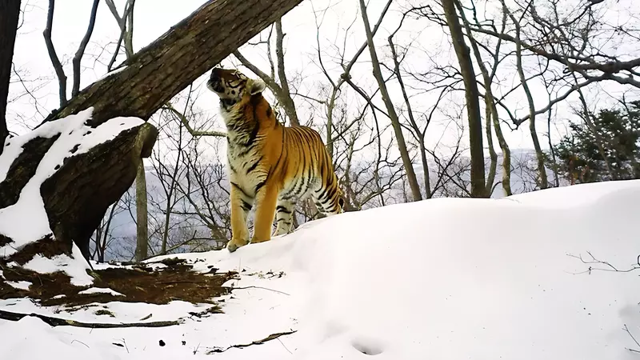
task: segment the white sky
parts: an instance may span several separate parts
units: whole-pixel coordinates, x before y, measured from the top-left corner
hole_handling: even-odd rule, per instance
[[[347,44],[346,58],[350,59],[355,50],[364,42],[362,20],[358,13],[358,0],[306,0],[284,17],[287,74],[291,80],[301,73],[301,79],[296,80],[303,92],[315,95],[315,91],[326,82],[317,65],[316,48],[316,30],[313,12],[330,6],[322,24],[321,47],[325,62],[334,79],[341,73],[332,58],[338,54],[333,44],[342,45],[345,29],[355,20]],[[42,32],[45,26],[48,0],[23,0],[23,8],[27,2],[25,21],[17,38],[14,62],[24,80],[31,86],[41,87],[34,93],[37,105],[31,96],[25,95],[21,83],[12,83],[11,92],[13,97],[21,96],[9,104],[8,114],[10,130],[19,133],[38,123],[59,104],[57,82],[43,39]],[[137,50],[151,42],[207,1],[201,0],[136,0],[134,29],[134,48]],[[68,91],[71,91],[71,59],[86,30],[92,0],[57,0],[53,31],[53,40],[68,77]],[[425,20],[409,21],[398,36],[397,44],[414,44],[403,66],[416,71],[429,71],[427,53],[439,57],[443,63],[455,61],[446,37],[440,28]],[[103,0],[99,8],[94,34],[82,62],[83,68],[81,89],[106,73],[106,65],[119,35],[119,28]],[[379,57],[389,65],[387,35],[397,27],[404,1],[399,5],[393,4],[379,34],[375,39]],[[610,104],[625,88],[606,83],[606,87],[598,86],[586,91],[593,108]],[[428,147],[433,147],[442,138],[445,144],[455,137],[449,120],[439,113],[428,133]],[[352,73],[354,81],[370,93],[375,87],[367,50]],[[514,132],[502,126],[511,148],[531,148],[531,142],[526,127]],[[617,3],[611,2],[608,16],[618,22],[625,22],[634,0],[623,0]],[[218,113],[217,97],[202,87],[198,107],[214,116]],[[261,68],[267,70],[264,50],[244,47],[242,53]],[[412,98],[413,109],[426,111],[434,104],[434,94]],[[362,102],[345,84],[345,100],[353,113],[360,111]],[[520,94],[508,103],[519,117],[527,114],[525,98]],[[547,94],[542,86],[532,83],[537,109],[546,105]],[[374,24],[386,0],[371,0],[368,11],[370,20]],[[555,118],[560,123],[570,115],[567,111],[569,104],[576,104],[577,96],[571,95],[570,102],[560,106]],[[498,74],[510,86],[519,82],[516,73],[507,67]],[[441,103],[443,112],[451,111],[462,102],[462,94],[457,94],[455,98]],[[546,145],[546,114],[538,117],[538,131],[542,143]],[[296,101],[302,120],[312,115],[307,111],[307,103],[298,97]],[[396,85],[391,85],[392,96],[398,108],[404,108],[401,96]],[[552,135],[555,139],[563,129],[561,123]],[[116,0],[117,7],[122,11],[125,0]],[[221,129],[221,123],[211,124],[210,129]],[[616,51],[621,52],[624,46],[616,46]],[[376,102],[383,109],[379,95]],[[319,110],[315,115],[316,119],[322,116]],[[208,73],[198,80],[200,85]],[[466,110],[462,119],[466,125]],[[638,45],[634,44],[631,49],[638,50]],[[101,51],[108,43],[107,51]],[[123,56],[115,64],[122,62]],[[496,151],[500,152],[496,141]]]

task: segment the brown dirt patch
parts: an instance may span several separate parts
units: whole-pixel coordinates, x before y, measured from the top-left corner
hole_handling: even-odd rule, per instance
[[[20,265],[23,265],[30,261],[37,253],[49,259],[57,255],[66,254],[70,253],[70,249],[67,245],[60,241],[56,241],[50,233],[42,239],[28,244],[26,245],[16,253],[10,256],[6,259],[7,263],[14,261]]]
[[[230,293],[230,289],[221,286],[226,282],[236,276],[236,272],[224,273],[217,273],[214,268],[208,273],[193,272],[192,266],[173,259],[163,262],[168,267],[160,269],[155,269],[143,264],[128,268],[121,267],[97,270],[91,274],[95,279],[92,287],[109,288],[125,296],[121,296],[104,293],[79,294],[90,287],[80,287],[72,285],[68,276],[61,272],[49,274],[40,274],[20,268],[6,268],[6,262],[0,262],[0,266],[7,281],[28,281],[32,283],[28,290],[16,289],[6,283],[0,277],[0,299],[20,298],[27,297],[38,300],[41,305],[46,306],[58,305],[75,306],[81,306],[93,303],[107,303],[112,301],[131,302],[141,302],[155,304],[166,304],[174,300],[178,300],[194,303],[216,304],[214,299]]]

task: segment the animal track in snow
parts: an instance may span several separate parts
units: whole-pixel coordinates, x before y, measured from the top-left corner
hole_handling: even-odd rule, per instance
[[[378,344],[376,340],[371,338],[357,338],[351,341],[351,345],[357,350],[363,354],[368,355],[380,355],[383,351],[382,346]]]

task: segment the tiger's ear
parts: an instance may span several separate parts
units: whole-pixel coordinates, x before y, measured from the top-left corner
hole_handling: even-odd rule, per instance
[[[259,79],[253,79],[250,84],[250,93],[251,95],[255,95],[264,91],[266,87],[266,85],[263,80]]]

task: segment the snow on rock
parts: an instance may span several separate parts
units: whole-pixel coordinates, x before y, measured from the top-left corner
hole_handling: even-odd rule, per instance
[[[115,296],[124,296],[124,295],[120,293],[109,288],[103,288],[93,287],[79,292],[79,294],[85,295],[92,294],[109,294]]]
[[[83,358],[91,348],[92,359],[141,359],[210,358],[207,352],[217,348],[217,359],[359,360],[373,356],[380,360],[454,359],[585,359],[630,359],[635,355],[626,348],[640,350],[627,331],[640,338],[640,286],[637,271],[624,272],[635,267],[640,248],[634,223],[640,210],[640,180],[547,190],[500,200],[482,199],[437,199],[343,214],[307,223],[292,234],[241,248],[232,254],[224,251],[179,255],[204,272],[211,264],[222,271],[239,270],[242,277],[227,284],[236,288],[223,304],[225,314],[188,318],[179,326],[152,329],[134,328],[107,330],[70,328],[50,329],[38,320],[26,318],[17,323],[0,323],[0,334],[9,346],[0,346],[0,357],[18,360],[40,358],[42,354],[25,342],[34,334],[53,351],[64,351],[68,358]],[[163,309],[142,304],[118,303],[117,322],[153,311],[153,318],[180,314],[170,304]],[[293,329],[296,333],[240,349],[229,346],[252,343]],[[18,299],[12,303],[23,312],[37,312],[37,306]],[[113,342],[126,343],[126,349]]]

